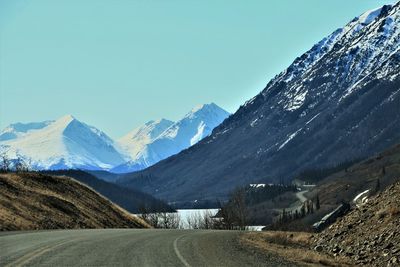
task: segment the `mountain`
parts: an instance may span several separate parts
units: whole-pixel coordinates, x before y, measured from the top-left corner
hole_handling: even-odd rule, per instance
[[[175,123],[169,120],[163,119],[159,119],[161,120],[153,121],[153,120],[148,122],[142,126],[135,129],[130,132],[126,135],[119,139],[118,142],[124,149],[128,151],[133,158],[137,157],[140,153],[146,146],[152,142],[161,134],[172,125]]]
[[[205,137],[230,114],[215,104],[211,103],[199,106],[190,111],[184,118],[176,122],[163,119],[149,122],[141,127],[135,129],[115,142],[103,132],[78,120],[71,115],[67,115],[57,120],[31,123],[16,123],[10,125],[0,132],[0,154],[5,153],[12,161],[21,158],[28,162],[33,169],[38,170],[82,169],[90,171],[111,171],[115,173],[123,173],[143,169],[194,144]],[[106,175],[108,180],[113,180],[118,175]]]
[[[132,158],[132,161],[123,164],[112,169],[111,172],[123,173],[140,170],[152,165],[193,145],[210,134],[213,129],[229,116],[229,113],[213,103],[197,106],[188,113],[182,119],[175,123],[164,119],[156,121],[151,121],[127,134],[118,141],[120,147],[124,148]]]
[[[15,124],[11,125],[1,132],[0,147],[11,159],[21,157],[29,162],[34,169],[66,169],[70,168],[99,170],[100,169],[109,169],[126,161],[125,158],[117,149],[113,141],[106,134],[95,128],[79,121],[69,114],[57,120],[39,123],[19,124]]]
[[[262,92],[247,102],[213,131],[211,135],[205,138],[192,147],[162,161],[140,172],[126,175],[118,181],[125,186],[134,186],[161,198],[173,201],[187,201],[205,199],[225,198],[232,189],[243,184],[289,180],[305,169],[326,167],[357,158],[365,158],[400,141],[400,54],[399,50],[400,38],[400,2],[364,13],[322,40],[301,56],[295,59],[289,67],[270,81]]]
[[[59,177],[34,173],[2,173],[0,176],[0,208],[1,212],[0,221],[0,231],[13,230],[65,229],[100,228],[148,228],[149,226],[139,218],[127,212],[114,204],[88,187],[68,177]]]
[[[146,123],[142,126],[136,128],[121,138],[117,141],[121,148],[125,150],[127,154],[131,156],[131,160],[118,166],[114,167],[111,171],[117,173],[121,173],[143,169],[149,165],[142,159],[142,155],[146,150],[147,146],[151,143],[161,134],[167,129],[175,123],[169,120],[164,119],[160,119],[155,121],[153,120]]]

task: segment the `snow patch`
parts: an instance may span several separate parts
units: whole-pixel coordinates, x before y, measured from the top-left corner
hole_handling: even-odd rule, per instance
[[[280,146],[277,151],[281,150],[284,146],[292,140],[302,129],[301,127],[300,129],[299,129],[295,132],[289,135],[289,136]]]

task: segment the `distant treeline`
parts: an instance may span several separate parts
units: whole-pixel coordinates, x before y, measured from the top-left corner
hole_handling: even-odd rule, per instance
[[[274,184],[270,185],[266,184],[265,186],[255,187],[253,187],[249,186],[245,188],[246,195],[245,197],[246,201],[246,205],[249,206],[257,204],[266,201],[271,200],[287,192],[296,192],[297,190],[296,186],[292,185],[276,185]]]
[[[42,173],[59,176],[63,175],[71,177],[87,185],[92,188],[96,191],[109,199],[113,202],[125,209],[133,213],[137,213],[140,211],[140,207],[144,205],[148,208],[149,211],[156,212],[172,212],[176,210],[163,201],[155,198],[149,194],[136,190],[129,188],[125,188],[115,184],[101,180],[93,175],[81,170],[57,170],[55,171],[42,171]]]
[[[335,173],[342,171],[342,170],[347,171],[349,167],[363,160],[363,159],[359,158],[343,162],[331,167],[324,168],[308,169],[300,173],[296,178],[297,179],[305,182],[308,184],[315,184],[327,177]]]

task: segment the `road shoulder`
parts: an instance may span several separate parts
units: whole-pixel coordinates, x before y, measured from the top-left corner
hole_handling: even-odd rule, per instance
[[[267,231],[262,232],[252,232],[241,235],[240,242],[244,247],[255,249],[262,253],[271,254],[285,259],[296,265],[305,266],[352,266],[344,259],[338,259],[311,249],[310,241],[313,235],[311,233],[293,232]]]

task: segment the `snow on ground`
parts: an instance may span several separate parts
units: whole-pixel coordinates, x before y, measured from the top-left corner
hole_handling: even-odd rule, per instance
[[[300,129],[299,129],[295,132],[290,135],[289,136],[280,146],[278,149],[278,151],[280,150],[295,137],[302,129],[301,127]]]
[[[368,194],[370,190],[369,188],[368,190],[366,190],[357,195],[353,200],[353,201],[356,205],[357,207],[361,207],[360,206],[368,201]]]

